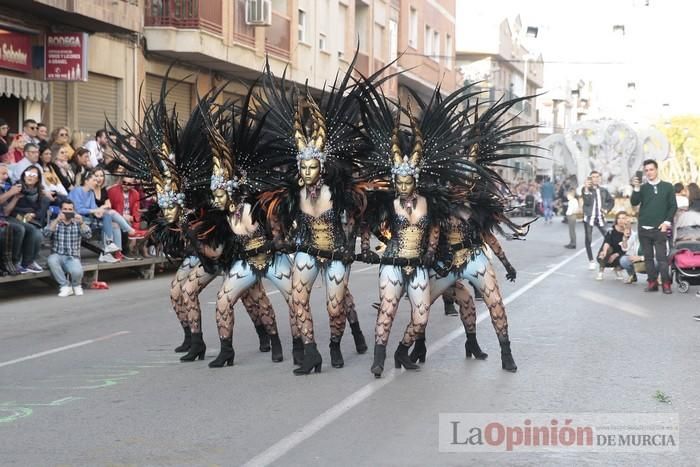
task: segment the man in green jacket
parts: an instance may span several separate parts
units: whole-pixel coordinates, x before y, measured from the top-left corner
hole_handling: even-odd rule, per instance
[[[668,262],[667,234],[677,208],[674,189],[671,183],[662,181],[658,178],[658,165],[655,160],[649,159],[644,161],[643,167],[647,182],[641,185],[638,176],[632,179],[633,192],[630,200],[633,207],[639,205],[638,234],[644,257],[646,269],[648,276],[648,284],[645,291],[650,292],[658,291],[658,276],[660,272],[662,283],[663,294],[671,294],[671,281]],[[658,266],[658,272],[653,259],[656,258]]]

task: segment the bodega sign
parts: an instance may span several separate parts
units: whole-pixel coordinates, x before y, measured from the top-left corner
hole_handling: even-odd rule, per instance
[[[31,52],[31,43],[29,35],[8,31],[0,29],[0,68],[8,69],[28,73],[32,71]]]
[[[45,54],[45,79],[48,81],[87,81],[88,77],[87,64],[87,54],[88,50],[87,45],[88,37],[88,33],[52,33],[46,35]]]

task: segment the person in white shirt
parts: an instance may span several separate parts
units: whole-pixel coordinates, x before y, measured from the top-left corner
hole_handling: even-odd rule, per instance
[[[107,147],[108,141],[108,132],[104,129],[96,131],[95,139],[87,142],[84,147],[90,152],[90,168],[93,169],[103,161],[104,157],[104,152]]]
[[[686,188],[683,183],[678,182],[674,184],[674,188],[677,207],[678,211],[677,212],[682,210],[684,211],[689,208],[689,203],[688,192]]]
[[[43,170],[39,162],[39,157],[40,155],[38,146],[33,143],[26,143],[23,149],[24,157],[16,163],[10,166],[10,172],[11,180],[15,183],[19,181],[23,172],[30,166],[33,165],[40,169],[41,173]]]
[[[566,194],[568,202],[566,213],[567,224],[569,229],[569,235],[570,239],[569,243],[563,247],[570,249],[576,249],[576,225],[577,215],[579,211],[579,204],[577,199],[575,190],[571,189]]]

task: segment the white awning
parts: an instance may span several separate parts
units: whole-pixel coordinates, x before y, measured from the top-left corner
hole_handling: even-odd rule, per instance
[[[9,76],[4,76],[0,75],[0,95],[4,95],[8,97],[16,97],[21,99],[47,102],[49,97],[49,83],[35,80]]]

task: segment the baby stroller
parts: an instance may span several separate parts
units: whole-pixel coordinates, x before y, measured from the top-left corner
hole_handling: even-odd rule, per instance
[[[682,293],[687,293],[689,289],[690,285],[700,285],[700,239],[694,239],[692,240],[678,240],[674,242],[671,252],[670,261],[671,272],[673,280],[678,284],[678,290]]]

